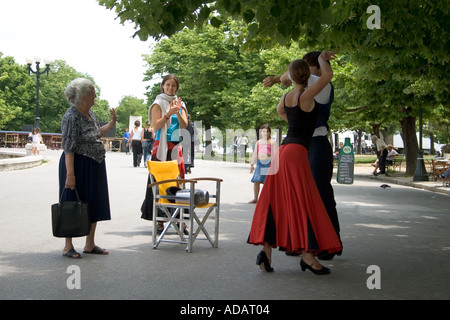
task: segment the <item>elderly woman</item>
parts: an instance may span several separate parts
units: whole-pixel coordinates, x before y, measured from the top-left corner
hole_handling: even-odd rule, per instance
[[[77,199],[74,191],[75,187],[81,200],[89,204],[91,221],[91,232],[86,238],[84,253],[103,254],[108,254],[108,251],[96,246],[94,239],[97,221],[110,220],[110,211],[105,159],[105,151],[101,138],[115,125],[116,119],[115,109],[110,109],[110,122],[100,128],[92,109],[96,95],[94,85],[89,79],[79,78],[69,83],[64,93],[67,99],[72,105],[65,114],[61,122],[62,134],[62,147],[64,151],[61,156],[59,167],[59,178],[60,196],[65,188],[70,189],[64,192],[63,201],[73,201]],[[81,258],[80,254],[74,249],[71,238],[66,238],[62,255],[72,258]]]

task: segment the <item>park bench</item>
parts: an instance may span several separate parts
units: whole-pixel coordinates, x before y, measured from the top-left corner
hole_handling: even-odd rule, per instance
[[[394,171],[401,171],[401,166],[403,162],[405,156],[404,154],[400,154],[397,156],[393,158],[392,163],[388,161],[387,160],[386,166],[387,168],[391,168],[393,172]]]
[[[448,160],[444,158],[439,158],[435,159],[432,159],[432,176],[434,181],[437,181],[439,175],[443,174],[449,167],[450,165],[450,160]]]

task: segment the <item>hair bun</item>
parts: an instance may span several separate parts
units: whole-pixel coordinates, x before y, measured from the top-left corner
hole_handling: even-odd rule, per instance
[[[310,72],[308,63],[304,60],[300,59],[296,60],[294,60],[289,66],[289,72],[291,80],[298,84],[305,86],[307,86],[308,80],[310,76]]]

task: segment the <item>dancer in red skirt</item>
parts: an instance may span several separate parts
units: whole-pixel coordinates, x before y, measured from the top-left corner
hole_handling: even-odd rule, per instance
[[[277,112],[289,125],[288,133],[271,164],[267,177],[255,210],[248,243],[256,245],[264,245],[263,250],[258,254],[257,263],[263,270],[272,271],[271,262],[271,256],[272,248],[278,247],[282,250],[301,253],[302,257],[300,264],[303,271],[307,269],[316,274],[327,274],[331,271],[319,263],[314,257],[320,253],[333,253],[341,250],[341,244],[328,215],[317,188],[308,161],[308,147],[315,127],[318,110],[315,106],[314,96],[334,77],[331,67],[327,61],[335,58],[335,54],[324,50],[318,59],[323,74],[313,86],[307,88],[307,82],[310,75],[308,63],[303,60],[294,60],[289,67],[290,77],[294,84],[294,90],[283,96],[277,108]]]

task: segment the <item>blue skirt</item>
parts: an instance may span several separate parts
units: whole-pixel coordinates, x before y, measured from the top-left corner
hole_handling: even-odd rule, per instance
[[[264,183],[271,163],[271,160],[257,160],[257,162],[253,177],[252,176],[251,182],[259,182]]]
[[[91,158],[75,153],[74,164],[76,187],[80,200],[89,204],[89,209],[91,222],[94,223],[98,221],[111,220],[106,169],[105,160],[99,163]],[[59,199],[65,187],[66,176],[65,153],[63,152],[60,159],[59,168]],[[64,192],[62,201],[76,201],[77,199],[75,191],[69,189]]]

